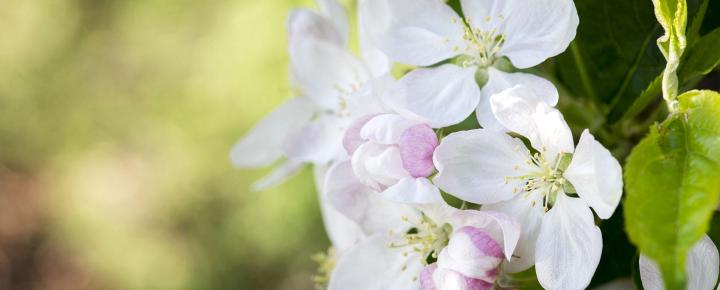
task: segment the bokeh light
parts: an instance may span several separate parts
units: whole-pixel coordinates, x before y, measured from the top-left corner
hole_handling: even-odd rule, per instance
[[[233,169],[228,159],[229,149],[256,121],[293,93],[288,78],[285,23],[289,10],[297,6],[313,7],[310,0],[216,1],[108,0],[35,0],[0,2],[0,186],[0,289],[313,289],[311,277],[316,266],[309,256],[329,246],[323,229],[309,167],[288,182],[264,192],[250,192],[250,184],[269,171]]]

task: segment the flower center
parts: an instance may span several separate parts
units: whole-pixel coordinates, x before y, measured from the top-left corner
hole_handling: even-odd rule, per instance
[[[467,19],[463,25],[464,29],[464,33],[463,38],[465,42],[465,46],[462,52],[469,57],[462,58],[461,65],[465,67],[476,66],[486,68],[492,65],[496,59],[496,54],[498,53],[505,41],[505,36],[494,28],[487,30],[474,26],[471,19]],[[486,17],[483,21],[489,23],[492,18]],[[497,21],[503,21],[504,17],[500,14]],[[453,23],[457,23],[461,20],[453,19]],[[459,50],[459,47],[454,47],[453,50]]]
[[[559,154],[552,159],[548,159],[544,152],[537,152],[532,154],[526,163],[537,170],[525,175],[504,177],[506,183],[512,180],[520,180],[524,182],[523,187],[513,189],[513,193],[522,193],[524,199],[530,199],[533,208],[539,201],[547,212],[552,206],[557,198],[557,194],[571,186],[562,174],[569,164],[572,155],[564,153]]]
[[[338,109],[335,113],[340,117],[346,117],[350,115],[348,108],[347,100],[365,88],[366,83],[361,76],[360,71],[357,67],[353,67],[352,72],[352,81],[342,84],[337,82],[332,85],[337,93],[338,101]]]
[[[391,243],[390,248],[403,248],[407,250],[403,254],[406,256],[412,252],[417,253],[422,257],[422,263],[426,265],[431,261],[437,259],[438,253],[448,244],[450,236],[452,232],[452,227],[447,223],[440,225],[437,224],[423,213],[418,221],[412,221],[408,218],[403,216],[402,220],[413,225],[411,229],[405,233],[399,235],[404,241],[400,243]],[[394,235],[391,231],[389,235]]]

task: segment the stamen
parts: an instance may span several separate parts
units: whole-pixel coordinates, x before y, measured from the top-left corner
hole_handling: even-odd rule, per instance
[[[407,257],[411,252],[416,253],[422,258],[422,263],[427,265],[427,259],[432,258],[436,259],[439,251],[447,245],[452,229],[448,224],[438,225],[426,215],[422,214],[418,220],[413,222],[406,216],[402,216],[400,219],[416,226],[399,237],[404,240],[402,244],[392,243],[388,247],[395,248],[408,248],[402,254]]]
[[[498,53],[505,39],[503,35],[498,33],[497,29],[483,30],[478,27],[474,27],[472,19],[467,18],[465,22],[463,38],[466,44],[466,46],[463,51],[473,56],[470,60],[463,61],[462,66],[473,66],[488,67],[493,64],[495,58],[495,54]],[[487,16],[483,19],[485,23],[489,23],[491,19],[491,16]],[[453,51],[457,52],[457,51],[453,46]],[[455,23],[455,20],[450,19]]]
[[[566,181],[563,177],[563,171],[566,166],[563,164],[564,155],[555,156],[553,164],[549,164],[546,154],[546,150],[529,155],[525,163],[536,169],[528,174],[516,176],[507,176],[503,178],[507,185],[511,180],[521,181],[523,186],[513,188],[512,191],[515,194],[522,192],[523,199],[530,199],[532,208],[536,205],[536,201],[540,200],[545,211],[548,211],[552,206],[557,196],[564,188]],[[514,171],[519,171],[520,167],[517,165],[513,166]]]
[[[335,266],[337,260],[337,256],[334,248],[330,247],[326,252],[321,252],[316,254],[311,257],[312,260],[318,264],[317,273],[313,275],[312,279],[315,285],[316,290],[326,289],[329,281],[331,273]]]

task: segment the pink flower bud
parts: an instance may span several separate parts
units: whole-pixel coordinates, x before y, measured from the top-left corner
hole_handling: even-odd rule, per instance
[[[438,263],[439,267],[449,269],[457,272],[467,277],[484,280],[484,281],[494,283],[498,275],[498,269],[504,258],[502,247],[495,239],[486,232],[478,228],[466,226],[455,231],[451,237],[448,246],[442,250],[438,258]]]
[[[403,166],[412,177],[426,177],[432,174],[434,167],[432,159],[433,153],[438,144],[438,140],[434,131],[427,124],[419,124],[405,130],[401,136],[399,142],[400,153],[402,158]]]

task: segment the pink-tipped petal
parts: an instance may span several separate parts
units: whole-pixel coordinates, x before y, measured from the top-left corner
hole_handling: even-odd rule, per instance
[[[426,177],[432,174],[434,170],[432,158],[434,150],[438,145],[438,140],[436,134],[428,125],[421,124],[409,128],[403,132],[400,138],[399,145],[403,166],[412,177]]]
[[[466,289],[471,290],[489,290],[493,289],[494,285],[491,283],[478,279],[471,278],[467,277],[465,277],[466,281]]]
[[[499,258],[503,258],[503,252],[501,247],[489,234],[482,230],[478,228],[466,226],[458,230],[458,233],[462,233],[467,235],[470,239],[475,247],[483,253],[488,256]]]
[[[437,290],[437,288],[434,281],[432,276],[434,272],[437,268],[437,264],[434,263],[427,266],[422,270],[420,274],[420,278],[421,290]]]
[[[362,138],[360,133],[364,125],[373,118],[376,114],[370,114],[357,118],[346,131],[342,142],[345,149],[348,155],[352,155],[359,146],[367,141]]]
[[[450,238],[448,246],[439,253],[437,262],[439,268],[451,270],[469,278],[479,279],[491,283],[496,281],[498,274],[497,270],[504,260],[504,255],[501,245],[487,232],[479,228],[468,226],[464,226],[455,231]]]
[[[431,289],[439,289],[446,290],[444,289],[461,290],[488,290],[493,289],[494,285],[493,283],[478,279],[466,276],[450,269],[442,268],[442,266],[438,266],[438,268],[432,272],[433,278],[434,288],[421,288],[422,290]]]

